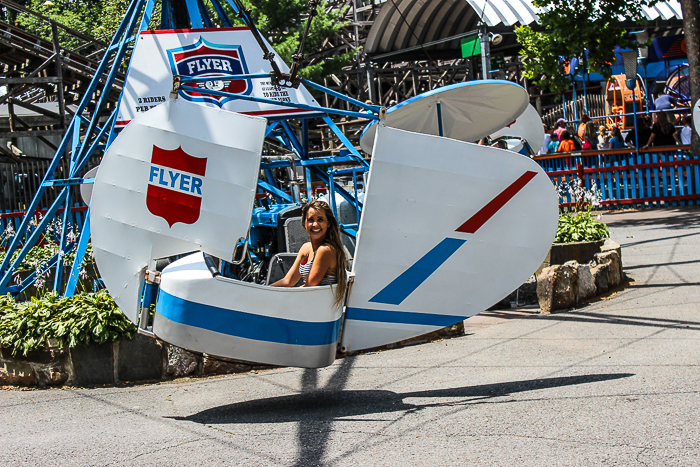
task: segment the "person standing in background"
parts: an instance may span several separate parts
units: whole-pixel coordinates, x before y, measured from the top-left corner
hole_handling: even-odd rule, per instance
[[[581,117],[581,123],[578,125],[577,134],[579,138],[582,142],[585,140],[585,135],[586,127],[590,120],[589,116],[586,114],[582,114]]]
[[[552,153],[556,153],[558,149],[560,143],[559,140],[557,133],[553,132],[551,134],[551,142],[549,143],[547,152],[550,154]]]
[[[584,137],[583,141],[582,150],[594,150],[598,149],[598,136],[596,126],[594,122],[589,121],[586,125],[584,133]]]
[[[661,112],[657,112],[653,114],[653,120],[654,122],[651,129],[651,135],[643,150],[650,146],[670,146],[675,145],[677,141],[681,140],[673,125],[668,119],[667,113]]]
[[[625,141],[629,147],[636,147],[636,143],[637,144],[643,145],[647,143],[651,134],[651,129],[648,122],[647,116],[637,116],[637,127],[638,137],[635,144],[635,130],[633,129],[626,134]]]
[[[665,91],[661,91],[655,100],[654,103],[655,110],[660,111],[666,111],[674,109],[678,104],[675,98],[665,93]]]
[[[561,131],[561,141],[558,148],[556,152],[566,152],[568,153],[576,150],[575,144],[568,130]]]
[[[609,136],[607,136],[606,131],[606,126],[604,125],[600,125],[599,127],[598,140],[598,149],[602,149],[601,150],[610,148],[609,141]]]
[[[615,125],[610,132],[610,136],[609,143],[611,149],[620,149],[625,148],[625,144],[619,128]]]
[[[561,133],[566,130],[566,120],[563,118],[559,118],[556,122],[556,127],[553,133],[557,135],[559,141],[560,139],[561,141]]]
[[[680,132],[681,144],[686,145],[691,145],[692,127],[692,117],[689,115],[684,118],[684,126]]]
[[[547,154],[549,144],[552,140],[551,136],[552,130],[547,124],[543,124],[544,132],[544,140],[542,146],[539,151],[538,154],[540,155]]]

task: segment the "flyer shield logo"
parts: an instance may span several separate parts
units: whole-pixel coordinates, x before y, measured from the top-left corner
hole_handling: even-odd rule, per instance
[[[207,158],[200,158],[194,157],[184,152],[180,146],[174,150],[168,150],[160,148],[154,145],[152,155],[146,201],[147,208],[153,215],[163,217],[171,228],[176,223],[193,224],[199,219],[201,206],[204,177],[206,172]]]
[[[249,95],[252,91],[252,85],[249,79],[232,80],[229,75],[237,75],[248,74],[248,69],[243,54],[242,47],[238,45],[213,44],[200,37],[196,43],[185,47],[167,50],[173,75],[189,76],[198,78],[211,77],[211,81],[195,83],[197,87],[207,89],[242,95]],[[196,92],[180,90],[180,95],[189,100],[196,102],[205,102],[215,104],[221,107],[224,103],[234,99],[229,97],[204,95]],[[215,79],[219,77],[226,77],[229,79]],[[189,85],[195,87],[194,83]]]

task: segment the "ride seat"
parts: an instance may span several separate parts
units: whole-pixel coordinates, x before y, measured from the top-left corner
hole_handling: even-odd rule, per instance
[[[302,226],[301,221],[302,217],[293,217],[287,219],[284,224],[284,230],[286,249],[287,252],[295,252],[294,254],[300,250],[303,244],[309,241],[309,237],[306,229]]]
[[[287,273],[293,265],[297,256],[297,253],[292,253],[287,252],[283,253],[278,253],[271,258],[268,269],[265,285],[269,285],[285,277]]]

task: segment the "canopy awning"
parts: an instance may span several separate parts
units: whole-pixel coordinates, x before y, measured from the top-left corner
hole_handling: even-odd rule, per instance
[[[537,24],[541,10],[533,5],[531,0],[399,0],[385,3],[376,18],[370,30],[365,46],[365,51],[372,60],[381,61],[401,59],[427,59],[455,58],[459,56],[460,38],[476,31],[481,20],[495,33],[511,32],[516,25],[528,25]],[[643,7],[646,19],[655,22],[655,26],[664,26],[658,22],[682,21],[681,5],[675,0],[656,3],[653,7]],[[502,46],[517,46],[514,35],[504,39]]]

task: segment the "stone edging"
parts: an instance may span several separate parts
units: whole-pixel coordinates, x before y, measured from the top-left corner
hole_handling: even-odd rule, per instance
[[[47,349],[33,352],[26,356],[14,356],[6,349],[0,349],[0,385],[31,386],[43,387],[52,386],[89,386],[142,381],[154,381],[187,376],[202,376],[246,372],[253,370],[273,368],[269,366],[193,353],[146,335],[136,334],[133,339],[120,341],[106,344],[72,348],[52,346],[50,341]]]
[[[554,265],[543,269],[537,278],[537,295],[541,313],[547,314],[559,310],[570,309],[598,296],[603,295],[623,283],[625,277],[623,272],[620,245],[607,238],[605,242],[600,248],[600,252],[593,255],[593,260],[585,264],[579,264],[576,260],[569,261],[561,265]]]
[[[49,342],[48,349],[32,352],[27,356],[12,356],[9,350],[0,348],[0,385],[48,387],[109,385],[113,384],[152,381],[159,381],[188,376],[201,377],[255,371],[276,367],[203,354],[194,353],[167,343],[157,338],[137,333],[133,339],[106,344],[72,348],[58,347]],[[369,352],[419,344],[432,340],[463,335],[465,326],[461,323],[424,335],[373,349],[368,349],[343,355],[339,354],[338,358]]]

